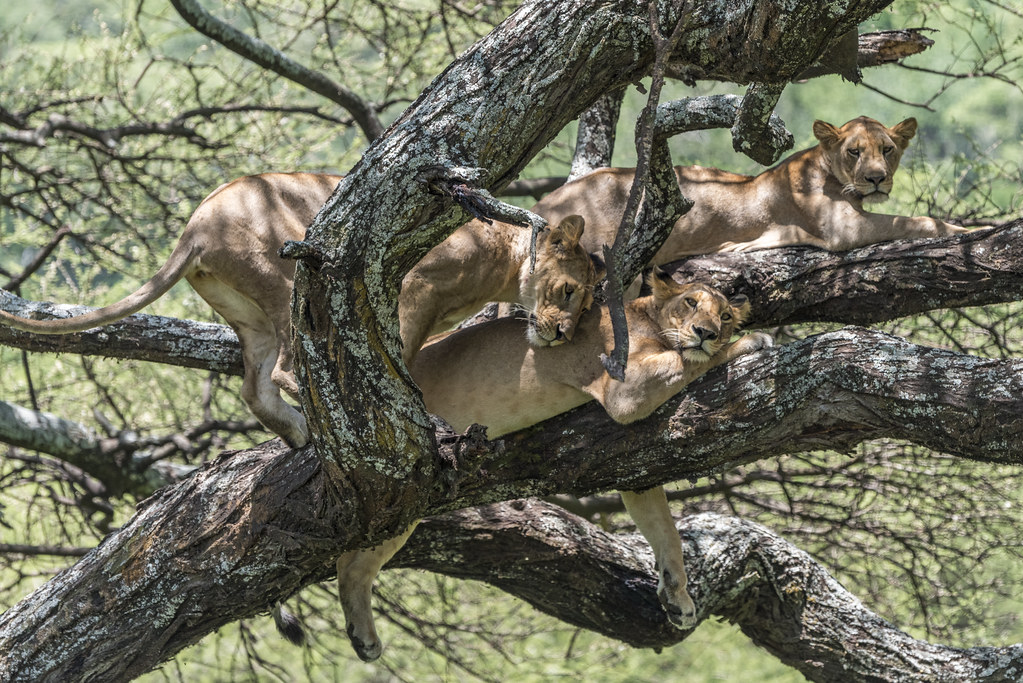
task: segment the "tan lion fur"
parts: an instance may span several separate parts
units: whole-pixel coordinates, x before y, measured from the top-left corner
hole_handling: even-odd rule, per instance
[[[675,167],[682,194],[695,201],[693,208],[675,223],[674,229],[652,261],[660,265],[685,256],[727,251],[743,251],[807,244],[836,252],[887,240],[942,236],[965,229],[930,217],[905,217],[868,212],[864,207],[886,200],[903,153],[916,132],[917,122],[912,117],[890,128],[869,117],[858,117],[839,127],[817,120],[812,129],[820,144],[796,153],[755,177],[699,166]],[[598,254],[603,244],[611,244],[622,216],[634,176],[634,169],[611,168],[598,170],[566,184],[545,197],[531,209],[553,223],[570,214],[582,215],[587,223],[583,247]]]
[[[503,318],[467,328],[423,347],[409,368],[422,391],[427,410],[443,418],[459,433],[474,423],[485,425],[490,439],[540,422],[596,399],[616,422],[629,423],[644,418],[706,370],[740,355],[772,345],[771,337],[758,331],[732,342],[731,338],[750,310],[745,296],[729,302],[719,291],[702,284],[681,285],[652,276],[653,294],[628,302],[629,355],[624,383],[610,379],[598,358],[613,346],[610,316],[604,307],[582,317],[572,344],[537,349],[526,341],[523,321]],[[685,588],[687,582],[679,539],[661,486],[641,493],[622,492],[628,510],[653,548],[659,572],[658,594],[671,621],[680,627],[692,627],[697,611]],[[382,648],[374,627],[370,601],[372,583],[379,569],[404,543],[413,528],[371,550],[347,552],[338,559],[339,592],[353,646],[362,659],[376,659]]]
[[[138,311],[167,292],[182,277],[230,324],[242,344],[245,373],[241,393],[246,403],[261,423],[296,448],[309,441],[305,417],[281,397],[280,388],[297,398],[298,388],[292,369],[290,305],[295,269],[294,261],[279,258],[278,251],[285,241],[303,239],[308,226],[341,179],[341,175],[273,173],[243,177],[220,186],[200,203],[167,261],[147,283],[119,302],[70,319],[30,320],[0,311],[0,322],[22,330],[43,334],[65,334],[108,324]],[[531,273],[527,262],[530,230],[499,222],[489,225],[474,220],[462,226],[434,248],[405,277],[397,306],[406,364],[430,334],[443,331],[490,301],[516,302],[531,312],[530,339],[536,345],[558,344],[571,339],[577,319],[592,302],[592,287],[599,275],[588,254],[578,246],[584,223],[577,217],[568,217],[538,237],[536,270]]]

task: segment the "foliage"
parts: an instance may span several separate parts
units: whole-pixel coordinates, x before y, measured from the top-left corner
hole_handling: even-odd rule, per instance
[[[16,287],[27,298],[94,304],[112,301],[137,287],[164,260],[197,202],[222,181],[271,169],[343,171],[355,163],[367,143],[345,111],[295,83],[269,74],[188,28],[168,5],[147,0],[130,3],[41,0],[0,14],[0,77],[5,95],[0,109],[0,286],[20,276],[40,251],[55,243],[53,255]],[[1023,581],[1014,516],[1023,489],[1017,472],[965,464],[894,444],[873,444],[853,454],[805,454],[699,483],[715,490],[698,498],[679,488],[685,511],[715,507],[758,518],[821,558],[858,593],[896,622],[957,643],[1002,642],[1023,638],[1012,596]],[[239,624],[145,678],[149,680],[298,679],[445,680],[458,678],[540,680],[583,672],[598,680],[659,679],[684,670],[691,681],[758,670],[762,681],[799,679],[725,627],[703,627],[669,659],[633,651],[546,618],[490,588],[423,574],[393,572],[379,588],[390,651],[379,666],[362,665],[350,653],[330,587],[309,591],[295,599],[316,637],[300,657],[274,635],[268,621]],[[1018,216],[1022,201],[1023,15],[998,3],[981,0],[948,3],[905,1],[861,30],[928,26],[936,46],[900,65],[866,71],[862,86],[827,77],[789,86],[777,108],[803,148],[814,143],[809,131],[815,117],[841,124],[851,110],[891,123],[912,115],[921,121],[891,211],[991,222]],[[393,119],[449,61],[511,11],[514,2],[489,0],[470,7],[448,0],[316,4],[235,0],[217,9],[218,16],[348,86],[372,103],[385,123]],[[172,438],[211,415],[238,421],[164,456],[195,465],[226,447],[241,447],[266,438],[237,399],[238,380],[194,371],[99,359],[35,356],[0,347],[0,398],[79,421],[104,434]],[[96,481],[52,459],[11,447],[0,467],[0,603],[11,604],[132,514],[132,501],[108,497]],[[904,337],[994,357],[1018,356],[1019,305],[923,315],[887,326]],[[689,135],[671,142],[676,163],[700,163],[752,174],[758,166],[733,151],[725,130]],[[528,167],[525,176],[564,175],[572,158],[572,125]],[[209,308],[183,285],[155,305],[153,313],[213,321]],[[632,128],[645,98],[633,90],[623,106],[615,164],[633,164]],[[675,84],[665,90],[665,99],[728,89]],[[781,332],[804,337],[810,328]]]

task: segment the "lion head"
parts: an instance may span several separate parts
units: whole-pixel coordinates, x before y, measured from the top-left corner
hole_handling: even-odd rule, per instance
[[[540,234],[537,239],[536,264],[532,272],[525,274],[521,289],[525,295],[523,298],[531,303],[530,320],[527,333],[530,343],[535,346],[554,346],[571,340],[580,316],[593,304],[593,287],[602,275],[603,264],[584,250],[579,242],[584,230],[584,221],[579,215],[567,216],[559,225]]]
[[[653,273],[648,278],[654,298],[658,323],[664,340],[688,361],[703,362],[711,360],[739,329],[750,312],[750,305],[746,296],[739,294],[728,300],[718,289],[699,283],[679,284],[660,273]]]
[[[814,122],[813,131],[820,144],[832,173],[842,186],[845,194],[860,199],[865,203],[877,203],[886,200],[892,188],[893,178],[903,153],[917,130],[917,121],[910,117],[890,128],[871,118],[861,116],[846,123],[840,128],[820,120]]]

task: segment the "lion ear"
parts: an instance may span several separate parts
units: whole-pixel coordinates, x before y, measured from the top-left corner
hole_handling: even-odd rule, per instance
[[[562,220],[558,226],[551,229],[549,238],[550,242],[553,246],[559,246],[566,250],[570,250],[576,248],[583,233],[585,222],[582,216],[578,215],[570,215]]]
[[[887,130],[890,136],[902,150],[905,150],[909,144],[910,140],[914,137],[917,130],[917,122],[915,118],[910,117]]]
[[[813,134],[826,149],[834,146],[840,141],[841,135],[840,130],[830,123],[820,120],[815,120],[813,127]]]
[[[733,310],[733,314],[736,319],[738,324],[744,323],[750,314],[751,306],[747,296],[743,294],[736,294],[729,300],[729,304]]]
[[[647,276],[647,284],[650,286],[655,302],[662,302],[682,292],[682,287],[660,268],[655,266]]]

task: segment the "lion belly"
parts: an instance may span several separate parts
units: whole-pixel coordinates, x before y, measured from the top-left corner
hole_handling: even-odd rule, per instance
[[[583,386],[588,375],[601,372],[598,349],[590,354],[596,361],[595,368],[581,368],[577,359],[587,336],[583,330],[571,344],[535,349],[526,340],[526,321],[504,318],[462,330],[424,347],[414,360],[410,369],[413,377],[421,389],[427,410],[448,422],[456,431],[462,432],[473,423],[487,426],[490,439],[543,421],[592,400],[590,396],[577,387]]]

